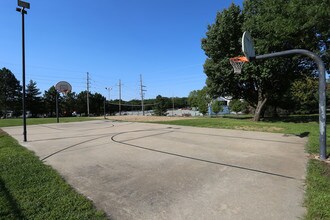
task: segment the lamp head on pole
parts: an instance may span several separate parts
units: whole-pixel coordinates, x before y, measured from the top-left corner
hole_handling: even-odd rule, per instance
[[[30,9],[30,3],[19,0],[18,1],[18,6],[22,7],[23,9],[27,8],[25,9]]]

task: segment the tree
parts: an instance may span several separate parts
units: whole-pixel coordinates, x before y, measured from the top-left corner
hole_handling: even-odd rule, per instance
[[[204,116],[208,111],[208,104],[210,103],[211,99],[209,97],[208,93],[208,89],[209,88],[205,87],[202,90],[198,90],[197,92],[197,96],[198,108],[199,112],[203,114]]]
[[[194,90],[190,92],[188,98],[188,104],[192,107],[198,107],[198,90]]]
[[[198,108],[199,112],[203,114],[204,116],[208,111],[208,104],[211,100],[208,94],[208,89],[209,88],[205,87],[201,90],[195,90],[191,91],[189,95],[187,100],[189,105],[192,107],[194,107]]]
[[[168,104],[170,104],[169,108],[172,108],[173,107],[172,103],[173,105],[173,101],[174,103],[174,107],[177,108],[186,108],[188,105],[187,106],[188,102],[188,98],[186,97],[178,98],[180,97],[172,97],[174,98],[169,98],[171,102],[171,103]]]
[[[32,80],[31,79],[26,87],[26,109],[31,111],[32,115],[33,116],[35,117],[36,115],[41,113],[43,112],[42,105],[42,99],[40,96],[41,92],[40,91],[37,87],[37,83],[34,81]]]
[[[212,110],[217,116],[219,112],[223,110],[223,108],[220,101],[216,100],[215,99],[212,103],[211,108],[212,106]]]
[[[247,0],[244,4],[244,9],[242,13],[239,7],[232,4],[228,9],[218,13],[214,24],[208,27],[206,38],[202,39],[202,47],[208,57],[204,65],[204,71],[208,77],[207,84],[210,89],[210,93],[214,96],[225,95],[246,100],[251,106],[255,108],[255,115],[254,120],[259,121],[262,113],[267,103],[274,105],[287,94],[288,89],[295,80],[303,75],[308,75],[315,74],[315,64],[305,57],[281,58],[264,60],[244,65],[243,74],[234,74],[228,60],[229,57],[233,57],[241,54],[239,41],[243,30],[249,30],[254,38],[256,51],[257,54],[262,54],[296,48],[305,48],[320,53],[324,58],[329,56],[328,50],[330,35],[327,25],[329,22],[329,7],[320,8],[320,5],[326,6],[326,0],[312,0],[312,2],[295,0],[291,1],[283,0],[276,1],[270,0]],[[317,20],[306,17],[306,13],[310,15],[317,10],[322,10],[322,14],[317,16],[324,19]],[[304,7],[306,2],[308,8]],[[302,17],[302,21],[298,19]]]
[[[83,114],[82,113],[87,115],[87,91],[81,91],[77,96],[77,109],[76,109],[79,114]]]
[[[200,102],[198,106],[198,111],[204,115],[208,112],[208,103],[203,101],[204,102]]]
[[[98,93],[92,94],[94,93],[89,93],[89,106],[90,114],[102,115],[104,112],[104,102],[106,98],[100,94]],[[87,115],[87,91],[81,91],[76,97],[76,109],[75,109],[78,113],[82,113]],[[112,111],[111,111],[112,113],[114,112]]]
[[[243,31],[241,31],[245,14],[242,14],[239,7],[232,4],[228,9],[217,15],[215,24],[209,27],[206,38],[202,39],[202,46],[208,57],[204,65],[204,72],[208,75],[207,84],[210,88],[210,93],[214,96],[231,96],[235,98],[241,98],[245,100],[256,109],[254,120],[259,121],[262,112],[265,105],[270,98],[270,94],[279,94],[288,84],[289,80],[285,81],[283,75],[278,73],[286,72],[281,69],[292,65],[282,64],[271,62],[259,66],[255,64],[245,64],[243,74],[234,74],[231,66],[229,65],[228,58],[236,56],[241,54],[239,42]]]
[[[75,92],[69,92],[69,93],[63,96],[63,100],[61,105],[61,109],[63,109],[63,115],[66,116],[72,116],[73,111],[74,112],[77,112],[77,107],[78,109],[77,102],[77,96]]]
[[[308,113],[317,112],[318,106],[318,80],[310,77],[307,77],[302,79],[296,80],[293,84],[291,88],[291,93],[292,99],[295,104],[296,107],[296,111],[302,113]]]
[[[61,103],[61,98],[59,94],[56,90],[54,86],[52,86],[46,91],[45,91],[43,96],[44,102],[44,111],[47,115],[51,117],[55,116],[56,112],[56,95],[58,98],[59,103]]]
[[[3,68],[1,69],[0,70],[0,111],[6,116],[7,111],[10,110],[16,112],[16,115],[22,109],[21,94],[21,87],[19,83],[19,82],[14,75],[9,69]]]
[[[158,95],[156,98],[155,103],[156,101],[154,108],[154,114],[158,116],[162,116],[166,115],[167,107],[167,100],[166,98],[161,96],[162,95]]]
[[[247,103],[238,99],[234,99],[230,101],[229,106],[230,110],[236,113],[236,115],[238,111],[239,112],[246,111],[247,107]]]
[[[96,94],[90,94],[90,113],[98,115],[102,115],[104,112],[104,102],[106,98],[100,94],[98,93],[94,93]]]
[[[204,65],[204,71],[207,76],[207,80],[206,83],[208,88],[208,92],[212,97],[227,96],[240,96],[244,94],[240,88],[239,78],[242,76],[233,73],[232,68],[229,62],[228,58],[241,54],[239,40],[242,34],[241,30],[243,21],[243,16],[239,7],[231,3],[231,6],[226,10],[217,13],[215,22],[211,25],[209,25],[206,34],[206,38],[202,38],[202,48],[205,52],[207,58]]]

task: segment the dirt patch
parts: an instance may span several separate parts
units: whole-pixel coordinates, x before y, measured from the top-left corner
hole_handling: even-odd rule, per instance
[[[141,122],[158,121],[171,121],[178,120],[191,119],[195,119],[191,117],[175,117],[157,116],[140,116],[128,115],[124,115],[122,116],[108,116],[107,119],[114,120],[124,121]],[[102,118],[104,117],[100,117],[98,118]]]
[[[330,158],[329,156],[326,160],[322,160],[321,161],[320,156],[319,154],[310,154],[309,157],[309,159],[314,159],[325,163],[323,164],[328,167],[326,167],[327,169],[325,172],[325,173],[330,179]]]
[[[284,128],[274,127],[261,127],[245,126],[236,126],[233,128],[240,130],[255,131],[273,132],[282,131],[283,129]]]

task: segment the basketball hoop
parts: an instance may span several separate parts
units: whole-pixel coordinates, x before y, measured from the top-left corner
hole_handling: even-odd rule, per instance
[[[58,82],[55,86],[55,89],[60,93],[62,93],[66,95],[70,92],[72,91],[72,87],[68,82],[64,81],[62,81]]]
[[[244,64],[245,63],[250,61],[244,56],[237,56],[239,57],[235,57],[228,59],[230,60],[230,64],[232,65],[234,69],[234,73],[240,74],[242,70],[242,68]]]

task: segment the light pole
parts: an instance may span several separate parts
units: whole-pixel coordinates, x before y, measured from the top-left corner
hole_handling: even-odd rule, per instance
[[[18,0],[18,6],[22,8],[16,8],[16,11],[21,13],[22,15],[22,78],[23,96],[22,100],[23,116],[23,128],[24,142],[28,141],[27,140],[26,118],[26,114],[25,97],[26,96],[25,91],[25,38],[24,19],[24,14],[27,14],[27,11],[24,9],[30,9],[30,3]]]
[[[106,97],[104,100],[104,119],[106,119],[106,109],[105,111],[106,105]]]
[[[110,103],[110,93],[112,89],[112,87],[105,87],[106,90],[108,90],[108,100]],[[109,107],[109,116],[110,114],[110,105]]]

